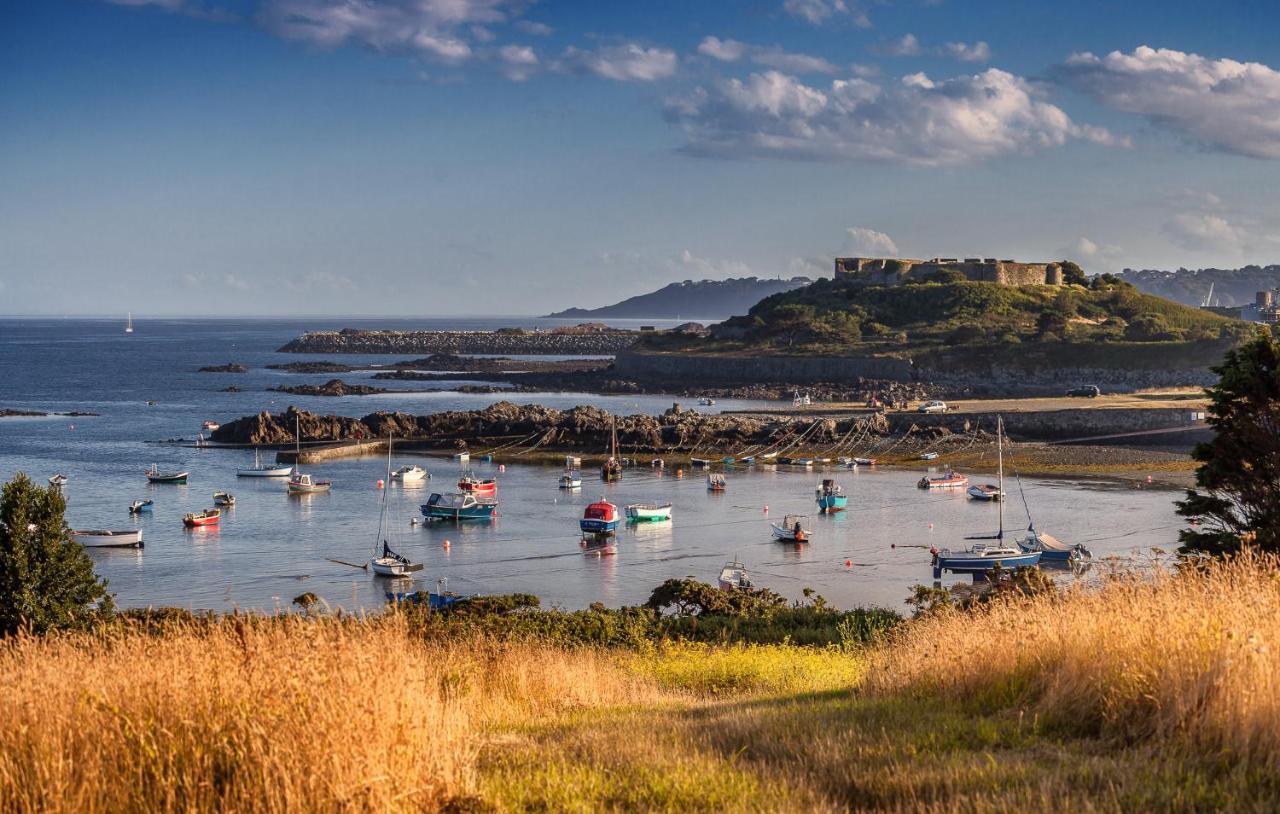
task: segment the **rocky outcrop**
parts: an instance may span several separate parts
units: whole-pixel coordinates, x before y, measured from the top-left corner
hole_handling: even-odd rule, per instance
[[[230,362],[224,365],[208,366],[199,368],[198,372],[219,373],[247,373],[249,368],[241,364]]]
[[[345,364],[328,361],[309,361],[267,365],[268,369],[282,370],[293,373],[314,374],[321,374],[344,373],[353,371],[355,368]]]
[[[580,332],[569,330],[534,331],[518,330],[480,331],[381,331],[345,329],[341,331],[309,332],[281,347],[279,352],[318,353],[355,353],[378,354],[405,353],[556,355],[610,355],[629,347],[637,341],[640,333],[609,330]]]
[[[272,389],[277,392],[282,392],[297,395],[327,396],[338,397],[356,395],[369,395],[389,392],[387,389],[373,386],[346,383],[339,379],[333,379],[321,385],[308,385],[280,386]]]

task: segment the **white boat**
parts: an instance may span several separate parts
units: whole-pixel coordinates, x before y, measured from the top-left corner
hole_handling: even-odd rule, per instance
[[[124,330],[125,334],[130,334],[134,332],[131,311],[127,315],[127,319],[126,326]]]
[[[398,480],[402,482],[417,482],[430,477],[425,470],[418,466],[413,464],[407,464],[389,475],[391,480]]]
[[[927,461],[930,460],[935,460],[939,457],[939,453],[935,452],[927,452],[920,455],[918,459]]]
[[[753,584],[744,565],[736,560],[725,564],[718,578],[718,586],[722,591],[745,590],[752,588]]]
[[[453,458],[460,463],[465,463],[469,462],[470,458],[470,453],[464,451],[454,455]]]
[[[582,487],[582,481],[580,473],[576,470],[571,470],[564,473],[559,479],[559,488],[564,489],[577,489]]]
[[[723,474],[715,473],[709,473],[707,477],[707,490],[713,492],[722,492],[726,490],[726,480]]]
[[[375,540],[374,550],[369,566],[375,575],[387,577],[403,577],[423,569],[422,563],[414,563],[408,558],[391,550],[387,539],[388,533],[387,509],[388,505],[388,490],[383,489],[378,530]],[[392,479],[391,464],[391,439],[389,436],[387,463],[387,480]]]
[[[202,429],[210,432],[218,430],[220,428],[220,424],[212,420],[205,420],[202,424]]]
[[[699,406],[715,406],[716,402],[713,398],[707,397],[703,397],[705,398],[700,398],[698,402]]]
[[[811,530],[804,527],[805,516],[786,515],[782,523],[771,523],[771,527],[774,537],[779,540],[789,542],[807,542],[811,536]]]
[[[672,506],[669,502],[664,504],[630,504],[625,507],[627,519],[633,522],[656,522],[667,521],[671,520]]]
[[[213,494],[213,501],[215,506],[219,506],[230,507],[235,505],[235,496],[225,491],[218,491]]]
[[[999,501],[1004,499],[1005,493],[996,484],[976,484],[968,487],[967,492],[971,499],[979,501]]]
[[[255,447],[254,467],[237,470],[237,477],[265,477],[270,478],[291,476],[294,468],[289,465],[265,465],[261,463],[259,450]]]
[[[801,394],[799,391],[796,391],[793,397],[793,407],[811,406],[812,400],[808,393]]]
[[[331,481],[314,479],[310,474],[301,472],[296,466],[300,459],[300,418],[295,412],[295,465],[290,473],[290,478],[287,485],[289,494],[304,494],[326,492],[331,489]]]
[[[142,530],[71,530],[71,538],[84,547],[143,547]]]
[[[69,479],[67,475],[58,473],[48,478],[49,485],[59,489],[67,483]]]

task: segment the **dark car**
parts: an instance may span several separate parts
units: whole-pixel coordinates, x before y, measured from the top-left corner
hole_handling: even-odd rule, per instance
[[[1101,392],[1100,388],[1095,385],[1089,385],[1073,388],[1067,391],[1067,396],[1072,397],[1083,397],[1092,398],[1100,396]]]

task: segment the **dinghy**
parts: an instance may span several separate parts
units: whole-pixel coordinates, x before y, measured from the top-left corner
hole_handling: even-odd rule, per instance
[[[1004,494],[996,484],[975,484],[968,488],[967,493],[971,499],[979,501],[999,501],[1003,499]]]
[[[216,525],[220,522],[221,510],[216,508],[211,508],[198,513],[189,513],[183,516],[183,524],[187,527],[200,527]]]
[[[59,473],[48,478],[49,484],[57,489],[61,489],[69,480],[68,476]]]
[[[671,503],[659,504],[630,504],[626,506],[625,510],[628,521],[633,522],[659,522],[671,520],[672,507]]]
[[[388,480],[397,480],[404,483],[421,481],[430,477],[426,470],[414,464],[408,464],[403,466],[394,472],[390,473]]]
[[[722,591],[747,590],[754,586],[744,565],[736,560],[725,564],[720,573],[718,580],[718,586]]]
[[[823,479],[815,491],[815,496],[820,513],[834,513],[844,511],[847,505],[848,498],[842,487],[832,479]]]
[[[151,511],[153,507],[153,501],[149,499],[143,500],[136,500],[131,503],[129,509],[130,514],[138,514]]]
[[[235,505],[235,496],[225,491],[219,491],[212,494],[213,495],[214,506],[231,507]]]
[[[803,543],[809,541],[811,537],[811,531],[803,526],[806,516],[786,515],[781,524],[771,523],[772,534],[778,541]]]
[[[73,540],[87,548],[114,547],[143,547],[142,530],[134,530],[74,530],[70,533]]]

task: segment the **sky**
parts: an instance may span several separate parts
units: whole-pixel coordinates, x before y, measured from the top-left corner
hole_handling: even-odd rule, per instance
[[[606,2],[535,0],[0,0],[0,314],[309,315],[532,315],[571,306],[599,306],[685,279],[829,275],[834,255],[1073,259],[1090,271],[1280,263],[1280,5],[1262,0],[1080,0],[1075,3],[991,0],[789,0]]]

